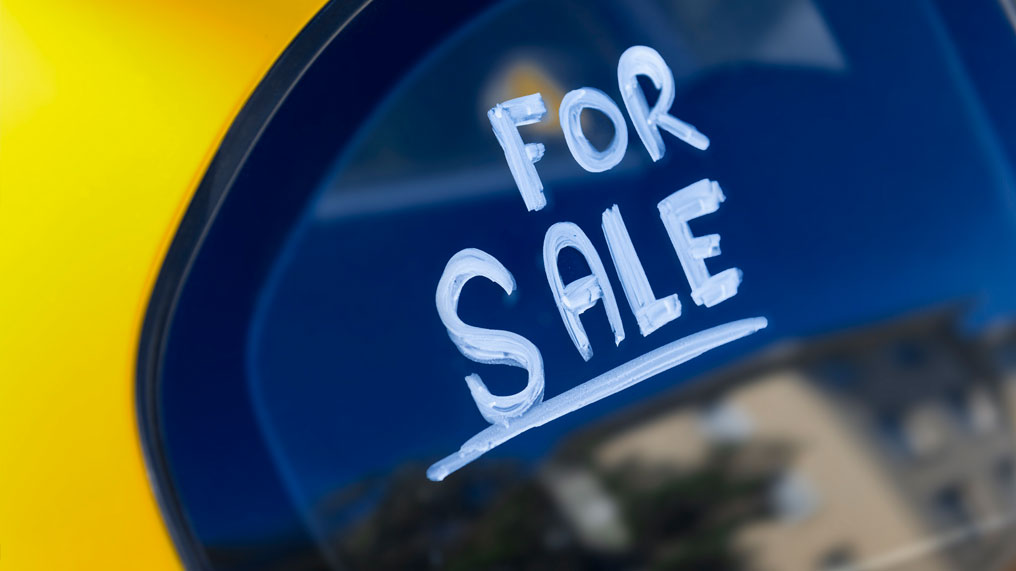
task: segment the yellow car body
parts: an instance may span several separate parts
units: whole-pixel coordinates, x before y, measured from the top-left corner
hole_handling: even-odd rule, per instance
[[[3,0],[0,6],[0,362],[0,569],[163,569],[180,565],[150,486],[139,441],[135,408],[135,367],[138,339],[149,295],[178,222],[217,147],[243,103],[287,45],[320,8],[324,0],[248,1],[153,0],[144,2]]]

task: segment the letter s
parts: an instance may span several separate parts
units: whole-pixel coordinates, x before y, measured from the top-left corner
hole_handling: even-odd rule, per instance
[[[468,375],[465,380],[483,417],[490,422],[507,426],[510,420],[520,416],[544,397],[544,373],[541,353],[533,343],[519,335],[508,331],[487,329],[466,325],[456,314],[462,287],[473,277],[482,276],[500,285],[509,296],[515,290],[515,281],[510,272],[490,254],[470,247],[459,252],[450,259],[440,279],[436,293],[436,304],[438,313],[452,340],[464,356],[478,363],[507,365],[526,369],[529,375],[526,387],[517,393],[504,396],[492,395],[477,374]]]

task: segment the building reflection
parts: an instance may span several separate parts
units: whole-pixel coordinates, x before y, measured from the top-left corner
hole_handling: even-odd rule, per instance
[[[712,569],[807,570],[846,569],[1014,569],[1016,545],[1012,526],[1016,504],[1016,447],[1013,418],[1016,413],[1016,327],[998,326],[970,336],[959,331],[960,307],[931,310],[805,342],[780,346],[649,401],[632,407],[568,437],[535,471],[507,461],[481,460],[438,486],[421,477],[426,464],[406,466],[391,475],[336,493],[321,504],[318,516],[330,530],[332,550],[354,569]]]

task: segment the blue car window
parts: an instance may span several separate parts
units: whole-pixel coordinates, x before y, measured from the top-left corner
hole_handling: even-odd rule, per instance
[[[501,2],[399,3],[377,0],[360,6],[330,3],[290,47],[241,113],[195,196],[158,281],[146,321],[139,361],[138,417],[159,498],[185,563],[215,569],[341,569],[888,568],[890,561],[927,569],[992,569],[1012,560],[1011,471],[1016,448],[1013,354],[1016,349],[1016,34],[1009,0],[936,1],[716,0],[517,0]]]

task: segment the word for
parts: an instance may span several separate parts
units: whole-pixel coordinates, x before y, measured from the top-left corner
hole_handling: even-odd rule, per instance
[[[464,379],[480,413],[492,425],[467,441],[458,451],[429,467],[428,478],[437,481],[517,435],[625,389],[710,350],[765,328],[768,322],[761,317],[727,323],[672,342],[545,401],[543,355],[532,341],[514,332],[481,328],[464,323],[456,313],[463,286],[477,276],[496,283],[510,296],[517,287],[513,276],[493,255],[469,247],[452,256],[440,278],[435,297],[438,314],[454,344],[464,356],[476,362],[520,367],[529,373],[526,387],[511,395],[494,395],[476,373]],[[618,303],[601,258],[583,230],[572,222],[558,222],[545,231],[543,257],[547,280],[567,332],[583,360],[590,360],[594,353],[581,320],[582,313],[602,303],[617,346],[626,338]],[[678,190],[658,203],[659,215],[691,289],[691,299],[699,306],[712,307],[736,294],[743,274],[733,267],[712,276],[703,261],[720,254],[719,235],[693,236],[688,221],[716,211],[726,198],[717,182],[704,179]],[[675,96],[673,75],[657,51],[637,45],[625,51],[618,64],[618,78],[624,103],[637,132],[654,161],[662,157],[665,150],[661,129],[702,150],[709,145],[708,138],[668,112]],[[627,149],[627,128],[619,107],[602,91],[587,87],[570,91],[561,103],[560,120],[571,155],[588,172],[602,172],[618,164]],[[616,204],[602,212],[602,229],[616,273],[642,336],[647,336],[682,315],[678,294],[656,297]],[[523,142],[517,127],[539,121],[547,114],[542,97],[537,93],[498,104],[487,114],[528,210],[541,210],[547,203],[535,164],[545,154],[543,144]],[[597,150],[583,134],[578,116],[584,108],[603,112],[614,124],[614,138],[604,150]],[[591,273],[566,284],[559,273],[558,258],[564,248],[573,248],[585,259]],[[660,91],[657,103],[650,108],[636,78],[646,75]]]
[[[708,138],[691,125],[669,114],[676,92],[673,74],[658,52],[646,46],[634,46],[623,52],[618,65],[618,82],[624,103],[635,129],[654,162],[662,159],[665,149],[661,128],[701,151],[707,149],[710,143]],[[628,130],[620,110],[614,101],[602,91],[588,86],[568,92],[560,104],[559,119],[568,147],[575,161],[589,172],[601,172],[611,169],[621,161],[627,149]],[[537,93],[499,103],[487,113],[493,130],[505,154],[508,165],[528,210],[541,210],[546,204],[543,187],[535,165],[545,154],[545,146],[540,143],[523,143],[518,127],[543,121],[547,110],[541,95]],[[584,109],[596,110],[606,115],[613,125],[614,137],[604,150],[597,150],[583,134],[579,116]],[[660,92],[652,109],[637,79],[640,75],[647,77]]]

